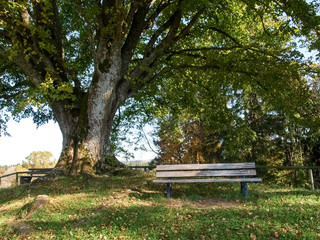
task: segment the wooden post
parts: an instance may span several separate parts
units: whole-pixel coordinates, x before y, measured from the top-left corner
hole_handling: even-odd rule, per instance
[[[311,190],[315,190],[314,184],[313,173],[312,169],[308,169],[309,173],[310,182],[311,186]]]
[[[17,171],[16,173],[16,185],[18,185],[18,177],[19,173]]]

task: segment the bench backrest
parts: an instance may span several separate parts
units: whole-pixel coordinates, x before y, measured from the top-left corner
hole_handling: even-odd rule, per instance
[[[29,168],[27,174],[32,174],[30,175],[35,174],[47,174],[51,172],[53,168]]]
[[[215,177],[248,176],[252,176],[256,175],[255,164],[254,162],[250,162],[246,163],[230,163],[208,164],[190,164],[168,165],[158,165],[156,168],[156,177],[163,178],[187,177]]]

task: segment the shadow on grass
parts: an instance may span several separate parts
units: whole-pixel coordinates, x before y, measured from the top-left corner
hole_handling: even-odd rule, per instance
[[[34,221],[35,229],[41,229],[40,234],[44,232],[50,232],[53,234],[66,239],[74,237],[82,239],[98,239],[107,236],[109,240],[115,237],[134,239],[188,239],[199,239],[200,235],[204,239],[213,239],[215,235],[224,236],[224,230],[214,229],[212,227],[214,219],[223,218],[230,215],[221,210],[211,211],[210,213],[190,212],[189,210],[168,208],[161,206],[150,207],[146,206],[133,206],[125,208],[106,208],[92,215],[75,220],[57,221]],[[243,216],[240,214],[240,218]]]
[[[1,188],[0,191],[0,205],[10,202],[14,200],[18,200],[23,198],[27,196],[28,188],[28,186],[26,185],[20,185],[22,186],[17,186],[6,188]]]
[[[64,176],[55,178],[50,178],[43,180],[29,183],[29,184],[18,185],[13,187],[0,189],[0,204],[5,204],[14,200],[18,200],[27,197],[35,197],[39,195],[59,196],[67,194],[88,193],[94,193],[103,195],[107,194],[111,191],[120,191],[124,189],[131,188],[136,189],[140,188],[144,185],[148,185],[151,180],[149,180],[147,175],[142,172],[132,171],[130,176],[117,173],[116,176],[108,176],[84,177],[81,176],[75,177]]]
[[[52,206],[39,211],[29,220],[35,230],[34,235],[43,239],[51,239],[54,235],[58,239],[112,239],[116,238],[134,239],[250,239],[252,233],[259,239],[277,239],[273,234],[277,232],[281,237],[289,239],[315,239],[320,223],[320,215],[316,198],[320,197],[320,192],[300,189],[287,189],[261,184],[249,184],[249,198],[245,199],[240,193],[240,184],[232,183],[219,183],[173,184],[173,200],[165,200],[165,184],[156,184],[152,182],[153,174],[138,174],[129,177],[120,175],[110,177],[104,176],[86,179],[65,177],[50,179],[46,182],[0,190],[0,204],[28,196],[35,196],[43,194],[58,198],[64,195],[73,195],[57,199]],[[226,203],[238,203],[227,207],[217,204],[219,201]],[[281,197],[287,197],[293,203],[282,202]],[[9,232],[5,237],[10,238],[13,233]],[[314,196],[310,201],[300,202]],[[300,227],[306,231],[301,233]],[[273,201],[268,201],[270,197]]]
[[[119,173],[115,176],[99,176],[90,178],[76,177],[61,177],[54,179],[49,179],[44,182],[32,183],[5,189],[0,189],[0,204],[3,204],[26,197],[35,197],[39,195],[59,196],[67,194],[77,194],[82,193],[93,194],[97,196],[105,196],[109,195],[113,192],[121,191],[125,189],[129,189],[134,191],[129,195],[141,200],[145,200],[150,198],[157,199],[165,199],[166,185],[153,183],[154,176],[151,172],[147,174],[140,172],[133,172],[129,176]],[[313,191],[301,189],[289,189],[270,186],[258,183],[248,183],[249,198],[244,198],[240,192],[240,184],[236,183],[185,183],[183,184],[173,184],[172,195],[172,199],[187,199],[191,201],[196,201],[209,198],[214,199],[218,199],[222,201],[239,201],[254,202],[262,198],[267,199],[274,196],[290,196],[295,195],[312,196],[310,195],[320,196],[320,191]]]
[[[251,212],[244,208],[232,208],[228,209],[222,208],[199,210],[187,207],[177,208],[170,208],[163,206],[139,206],[117,207],[106,207],[80,217],[76,211],[74,214],[70,213],[71,218],[77,214],[77,219],[69,219],[65,216],[66,220],[57,219],[62,216],[57,213],[51,216],[49,220],[41,220],[41,215],[34,219],[32,222],[39,235],[49,234],[59,236],[58,239],[104,239],[105,236],[109,239],[117,238],[132,239],[237,239],[249,239],[250,235],[254,232],[258,239],[273,239],[272,234],[277,231],[280,236],[289,239],[299,239],[299,237],[305,237],[305,239],[313,239],[316,235],[317,230],[316,225],[308,226],[315,222],[312,218],[317,210],[317,206],[306,206],[305,210],[301,211],[299,204],[291,206],[291,212],[286,208],[280,208],[266,209],[264,205]],[[300,229],[309,229],[307,232],[301,232]],[[280,230],[278,226],[282,226],[282,232]],[[47,236],[48,239],[52,237]]]

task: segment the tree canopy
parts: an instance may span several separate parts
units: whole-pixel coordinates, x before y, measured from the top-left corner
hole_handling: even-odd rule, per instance
[[[198,109],[201,105],[224,106],[225,109],[231,104],[229,96],[244,92],[250,89],[274,104],[278,109],[285,108],[291,116],[308,116],[310,109],[316,109],[316,103],[310,94],[308,81],[318,74],[316,67],[309,62],[302,61],[302,56],[298,49],[297,39],[304,41],[304,45],[310,49],[319,50],[320,19],[317,13],[317,2],[308,2],[300,0],[276,1],[231,1],[185,0],[175,1],[157,0],[153,1],[85,0],[25,0],[13,1],[9,0],[0,2],[0,60],[1,64],[0,103],[1,110],[10,112],[17,118],[32,116],[36,123],[41,124],[53,118],[58,122],[62,132],[64,148],[56,168],[57,171],[70,174],[99,172],[107,167],[113,156],[113,150],[110,144],[110,137],[116,113],[125,100],[133,97],[158,102],[167,102],[166,95],[172,100],[176,112],[183,111],[181,101],[191,99],[183,96],[196,96],[189,102],[183,102],[190,108]],[[220,111],[227,118],[231,117],[227,110],[215,108],[212,115]],[[1,132],[5,132],[6,115],[1,115]],[[204,90],[211,98],[206,100],[197,88]]]
[[[21,166],[26,169],[33,168],[53,168],[57,162],[52,153],[47,151],[33,151],[27,156],[26,157]]]

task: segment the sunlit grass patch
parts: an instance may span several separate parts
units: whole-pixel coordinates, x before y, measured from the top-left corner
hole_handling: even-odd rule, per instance
[[[151,183],[154,175],[150,174],[139,173],[128,176],[123,175],[98,177],[89,179],[61,177],[47,182],[29,186],[21,186],[1,191],[10,193],[7,198],[2,195],[0,198],[3,203],[0,207],[0,230],[3,239],[22,239],[26,238],[35,239],[282,239],[318,239],[320,235],[320,191],[311,191],[307,189],[300,189],[286,188],[259,183],[249,184],[249,198],[245,200],[240,193],[239,184],[174,184],[173,189],[173,199],[165,199],[165,185]],[[47,205],[30,215],[29,211],[37,196],[44,194],[50,199]],[[30,233],[22,235],[18,226],[25,224],[31,228]]]

